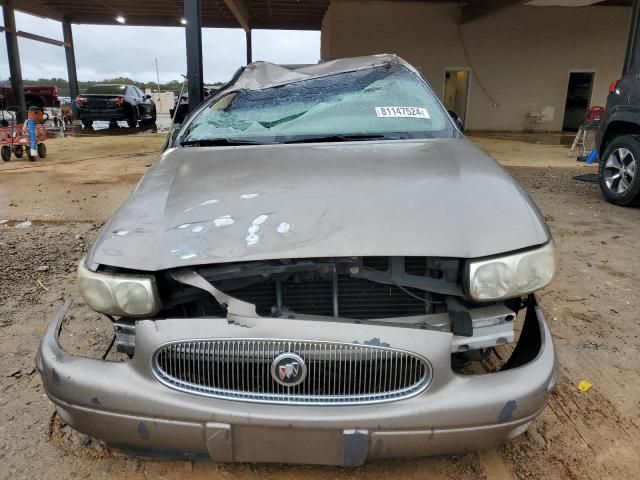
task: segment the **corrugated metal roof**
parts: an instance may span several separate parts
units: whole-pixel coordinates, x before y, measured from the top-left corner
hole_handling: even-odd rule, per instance
[[[126,20],[126,25],[149,26],[181,26],[180,21],[183,17],[183,0],[15,0],[15,8],[24,12],[79,24],[108,24],[117,25],[116,17],[121,14]],[[250,16],[252,28],[320,30],[323,16],[329,6],[329,0],[243,0]],[[224,0],[202,0],[201,6],[203,27],[240,27],[238,22]]]
[[[14,0],[15,8],[25,12],[58,20],[65,20],[78,24],[106,24],[117,25],[116,17],[120,15],[125,17],[127,25],[150,26],[181,26],[180,21],[183,17],[184,0]],[[320,30],[323,17],[331,0],[201,0],[202,18],[202,27],[239,27],[240,25],[227,5],[227,2],[243,4],[249,16],[251,28],[276,29]],[[456,3],[461,6],[473,2],[465,0],[403,0],[408,1],[442,3]],[[632,0],[598,0],[598,5],[629,5]],[[478,3],[484,0],[473,0]]]
[[[64,20],[78,24],[106,24],[117,25],[116,18],[119,14],[125,17],[127,25],[148,26],[179,26],[183,13],[184,0],[14,0],[15,8],[24,12],[59,20]],[[276,29],[320,30],[323,17],[331,0],[229,0],[244,5],[249,15],[251,28]],[[202,18],[202,27],[239,27],[240,25],[227,5],[226,0],[201,0]],[[407,0],[418,1],[466,4],[467,0]]]

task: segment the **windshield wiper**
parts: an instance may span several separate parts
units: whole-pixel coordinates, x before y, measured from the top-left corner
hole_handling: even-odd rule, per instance
[[[259,145],[268,144],[272,142],[261,142],[250,140],[241,139],[225,138],[214,138],[212,139],[186,140],[180,143],[180,146],[224,146],[247,145]]]
[[[379,134],[354,134],[350,135],[337,135],[315,136],[306,137],[282,142],[287,144],[298,143],[332,142],[351,141],[355,141],[378,140],[382,139],[393,140],[401,139],[404,137],[394,136],[393,137]]]
[[[262,142],[254,140],[245,139],[223,138],[218,138],[194,140],[187,140],[180,143],[181,146],[223,146],[246,145],[260,145],[305,143],[328,142],[362,141],[373,140],[395,140],[407,138],[403,136],[391,136],[379,134],[351,134],[347,135],[335,135],[309,136],[288,140],[276,141],[270,142],[266,141]]]

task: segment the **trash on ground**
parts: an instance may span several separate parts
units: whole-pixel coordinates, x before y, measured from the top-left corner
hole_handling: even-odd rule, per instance
[[[588,392],[591,389],[592,385],[588,380],[584,380],[584,379],[580,381],[577,386],[578,390],[584,393],[584,392]]]

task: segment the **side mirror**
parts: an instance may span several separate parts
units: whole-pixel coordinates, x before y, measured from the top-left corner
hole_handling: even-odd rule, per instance
[[[150,99],[153,97],[150,95],[145,95],[145,99]]]
[[[459,130],[464,133],[465,128],[464,127],[463,123],[459,116],[456,112],[452,110],[448,110],[448,112],[451,118],[455,123]]]

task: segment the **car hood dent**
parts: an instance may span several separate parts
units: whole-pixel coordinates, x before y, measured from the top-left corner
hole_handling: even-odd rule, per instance
[[[529,197],[493,159],[465,139],[448,139],[284,145],[168,149],[150,169],[133,192],[101,232],[90,253],[87,263],[150,271],[200,264],[284,258],[351,256],[434,256],[473,258],[506,252],[544,243],[549,240],[549,232],[539,212]]]

